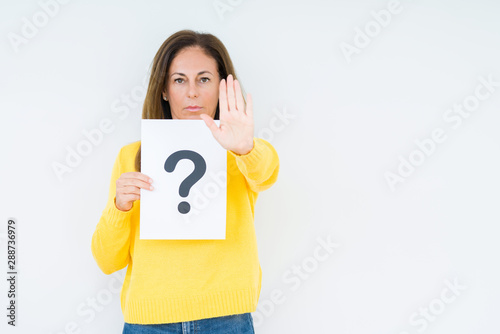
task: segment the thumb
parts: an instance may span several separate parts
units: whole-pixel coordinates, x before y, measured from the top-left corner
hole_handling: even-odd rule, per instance
[[[200,117],[211,131],[213,136],[216,138],[218,137],[219,128],[211,117],[205,114],[201,114]]]

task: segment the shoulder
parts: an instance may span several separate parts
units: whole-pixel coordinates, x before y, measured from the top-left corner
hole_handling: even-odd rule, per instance
[[[120,155],[125,156],[135,155],[137,152],[141,144],[141,140],[124,145],[120,150]]]
[[[120,149],[116,162],[121,173],[125,172],[136,171],[135,166],[135,162],[137,153],[140,146],[141,141],[137,141],[125,145]]]

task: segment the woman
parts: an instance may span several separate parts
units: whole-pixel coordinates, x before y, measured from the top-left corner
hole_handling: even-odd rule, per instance
[[[245,102],[231,60],[225,47],[215,36],[184,30],[171,35],[162,45],[154,58],[151,76],[142,114],[142,119],[202,119],[220,145],[227,150],[227,168],[226,240],[139,240],[140,189],[153,191],[152,180],[140,171],[140,141],[122,147],[113,167],[108,201],[92,238],[92,253],[98,265],[106,275],[128,266],[121,293],[121,306],[125,321],[123,333],[182,333],[206,333],[254,333],[251,313],[256,310],[261,288],[262,273],[258,257],[254,221],[254,206],[259,192],[269,188],[278,178],[279,160],[275,149],[265,140],[253,137],[252,99],[249,93]],[[216,125],[213,119],[220,119],[220,126]]]

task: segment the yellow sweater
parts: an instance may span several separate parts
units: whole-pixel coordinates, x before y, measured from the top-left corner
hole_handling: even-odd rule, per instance
[[[261,138],[254,138],[254,148],[246,156],[227,151],[227,175],[226,240],[139,240],[140,200],[135,201],[132,208],[126,212],[118,210],[115,205],[116,181],[122,173],[134,171],[134,159],[140,145],[140,141],[124,146],[120,151],[113,166],[108,201],[92,237],[91,249],[95,260],[102,271],[107,275],[128,266],[121,293],[121,307],[125,322],[137,324],[155,324],[187,321],[256,311],[261,288],[262,273],[259,261],[254,223],[254,208],[258,193],[270,187],[277,179],[279,168],[279,158],[271,144]]]

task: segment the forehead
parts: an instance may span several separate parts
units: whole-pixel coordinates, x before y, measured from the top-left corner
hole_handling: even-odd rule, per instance
[[[192,47],[190,48],[186,48],[180,51],[174,58],[169,69],[169,73],[178,72],[187,74],[191,72],[196,73],[202,70],[207,70],[212,72],[213,75],[217,69],[217,65],[215,60],[211,57],[205,54],[201,48],[197,47]]]

